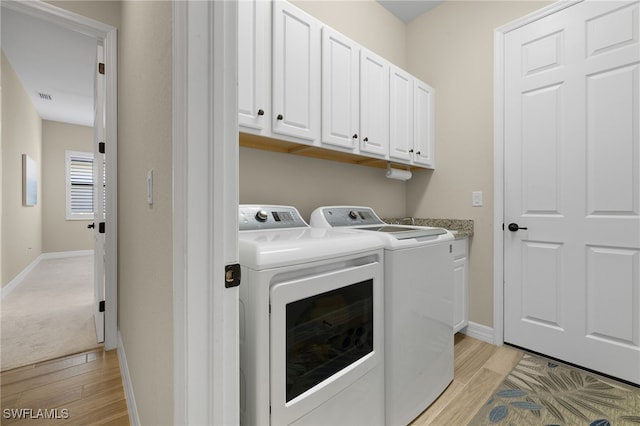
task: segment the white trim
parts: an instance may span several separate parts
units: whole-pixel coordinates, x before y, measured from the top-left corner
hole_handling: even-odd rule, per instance
[[[470,337],[492,344],[501,345],[502,343],[499,344],[494,341],[494,329],[490,327],[470,321],[468,325],[459,332]]]
[[[118,330],[118,342],[117,346],[118,358],[122,379],[125,395],[127,402],[130,424],[133,426],[137,426],[141,425],[134,395],[133,388],[125,351],[120,332]]]
[[[236,57],[237,53],[237,3],[226,2],[173,2],[173,191],[174,369],[174,424],[239,424],[238,288],[226,289],[224,285],[224,266],[237,261],[238,150]]]
[[[42,253],[40,256],[41,260],[48,259],[57,259],[75,257],[79,256],[94,255],[94,249],[89,249],[87,250],[66,251],[58,252],[54,252]]]
[[[105,270],[105,298],[106,302],[105,323],[105,350],[117,348],[117,197],[117,29],[112,26],[72,12],[42,1],[30,1],[2,0],[2,6],[37,18],[42,19],[95,38],[100,43],[104,43],[106,72],[105,77],[106,82],[105,97],[107,152],[107,210],[105,244],[106,261]]]
[[[539,10],[499,27],[494,30],[494,236],[493,267],[494,271],[493,296],[493,343],[501,346],[504,342],[504,243],[503,239],[504,233],[502,228],[504,223],[504,77],[504,37],[508,33],[580,2],[584,0],[560,0]]]
[[[56,259],[65,258],[88,255],[93,255],[93,250],[82,250],[78,251],[70,251],[58,252],[42,253],[28,265],[7,284],[1,290],[0,300],[4,300],[10,294],[23,282],[27,275],[34,270],[42,260],[51,259]]]

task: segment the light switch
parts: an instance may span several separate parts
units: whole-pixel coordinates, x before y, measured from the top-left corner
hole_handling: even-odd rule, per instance
[[[481,191],[475,191],[473,192],[472,193],[472,206],[477,207],[483,206],[482,193]]]
[[[150,169],[147,173],[147,202],[149,206],[153,205],[153,169]]]

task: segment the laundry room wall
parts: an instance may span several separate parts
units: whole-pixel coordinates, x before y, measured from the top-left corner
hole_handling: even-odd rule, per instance
[[[493,327],[493,201],[493,29],[545,6],[551,2],[521,1],[493,2],[477,1],[447,1],[407,25],[407,70],[435,87],[436,94],[436,169],[434,173],[417,174],[407,185],[407,214],[415,216],[473,219],[475,224],[469,259],[469,317],[472,322]],[[483,191],[483,207],[471,207],[472,191]]]
[[[240,148],[240,181],[239,194],[241,203],[263,203],[293,205],[299,209],[304,218],[308,220],[311,212],[318,206],[340,204],[372,206],[379,215],[396,217],[405,215],[406,206],[406,186],[404,182],[385,179],[385,170],[362,166],[245,148]],[[297,0],[291,3],[376,53],[401,67],[405,67],[405,24],[374,1]]]
[[[89,127],[47,120],[42,120],[42,154],[43,158],[42,165],[43,186],[42,197],[43,206],[42,245],[43,253],[86,250],[92,250],[94,244],[93,231],[86,226],[94,220],[66,220],[66,165],[65,154],[66,150],[93,153],[93,128]]]
[[[30,98],[3,51],[1,57],[2,116],[1,134],[2,172],[1,249],[1,266],[2,288],[33,262],[42,252],[41,234],[42,230],[42,175],[41,171],[42,157],[41,149],[42,143],[42,122]],[[36,162],[38,170],[38,200],[35,206],[23,206],[22,193],[22,154],[27,154]]]

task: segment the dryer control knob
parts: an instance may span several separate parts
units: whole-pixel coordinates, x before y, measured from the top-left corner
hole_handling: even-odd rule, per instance
[[[349,216],[350,218],[356,220],[358,216],[357,212],[356,212],[352,210],[352,211],[349,212]]]
[[[263,210],[260,210],[256,213],[255,218],[260,222],[264,222],[267,220],[268,216],[268,215],[267,211]]]

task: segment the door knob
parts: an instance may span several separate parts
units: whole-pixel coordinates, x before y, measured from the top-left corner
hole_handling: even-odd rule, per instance
[[[510,231],[515,232],[519,230],[526,230],[529,228],[525,227],[519,227],[519,225],[515,223],[511,223],[507,226]]]

